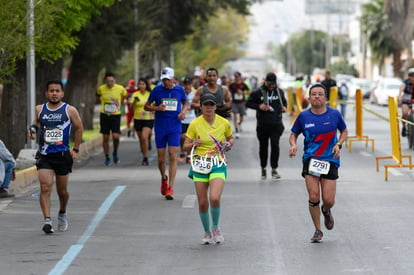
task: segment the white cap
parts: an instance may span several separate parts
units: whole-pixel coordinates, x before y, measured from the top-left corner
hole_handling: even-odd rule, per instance
[[[167,67],[163,69],[162,68],[160,79],[162,80],[166,78],[171,80],[172,79],[174,78],[174,70],[172,68],[168,67]]]

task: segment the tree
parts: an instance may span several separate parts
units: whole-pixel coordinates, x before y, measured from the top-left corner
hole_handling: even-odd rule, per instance
[[[16,1],[0,0],[0,28],[2,35],[0,42],[0,81],[4,86],[0,116],[0,136],[15,155],[25,145],[26,139],[24,133],[31,122],[27,121],[26,64],[25,59],[28,47],[28,40],[26,35],[27,15],[28,11],[26,1]],[[62,63],[61,59],[64,53],[68,52],[76,46],[78,39],[75,34],[89,19],[92,13],[98,13],[101,6],[109,5],[116,0],[73,1],[69,0],[51,0],[47,1],[34,1],[35,27],[36,66],[37,71],[36,82],[36,98],[43,98],[46,80],[50,78],[60,78]]]
[[[226,10],[222,9],[216,12],[215,20],[211,20],[206,23],[200,22],[195,23],[194,31],[183,40],[174,44],[176,75],[192,75],[194,72],[194,67],[197,65],[202,68],[213,67],[220,69],[227,61],[235,59],[243,55],[241,47],[247,40],[247,36],[249,27],[246,18],[238,13],[233,9]]]
[[[412,58],[411,42],[413,38],[414,20],[414,2],[409,0],[384,0],[384,11],[387,16],[387,20],[391,30],[391,35],[396,42],[400,46],[393,49],[393,67],[394,75],[402,78],[403,76],[401,58],[401,54],[402,50],[407,49],[409,54],[410,62]]]
[[[378,61],[381,73],[385,59],[391,55],[393,56],[393,71],[395,76],[402,77],[401,64],[401,52],[406,49],[412,50],[410,45],[412,38],[414,15],[414,2],[407,0],[374,0],[362,6],[362,14],[360,18],[363,33],[367,38],[374,60]]]
[[[279,46],[277,50],[279,61],[280,59],[284,65],[288,64],[293,61],[288,59],[294,59],[295,69],[287,72],[294,74],[301,72],[310,75],[312,74],[314,68],[318,67],[321,68],[325,67],[325,59],[326,43],[328,36],[325,32],[314,30],[307,30],[305,31],[296,33],[291,36],[285,44]],[[332,37],[333,43],[333,54],[339,54],[339,44],[342,43],[342,50],[345,54],[344,55],[350,51],[350,43],[347,37],[337,35]]]

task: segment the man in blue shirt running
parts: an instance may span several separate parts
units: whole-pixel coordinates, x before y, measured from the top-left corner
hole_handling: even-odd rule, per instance
[[[181,120],[185,120],[185,114],[187,110],[187,99],[186,94],[182,86],[175,85],[174,80],[174,69],[167,67],[161,71],[161,78],[162,84],[155,87],[151,92],[147,102],[145,104],[144,109],[147,111],[155,111],[154,128],[158,159],[158,167],[161,174],[161,194],[168,200],[172,200],[174,195],[173,189],[177,166],[177,153],[180,146],[181,129],[182,131]],[[169,169],[169,176],[166,175],[166,149],[168,143]]]
[[[296,142],[299,134],[303,133],[304,137],[304,143],[303,166],[302,175],[305,179],[307,189],[309,196],[309,210],[316,230],[311,240],[313,242],[321,242],[323,235],[320,224],[320,212],[322,211],[325,220],[324,222],[327,229],[330,230],[334,227],[334,221],[331,210],[335,202],[336,186],[336,180],[338,177],[338,169],[340,166],[340,151],[342,144],[346,141],[348,133],[344,119],[338,110],[326,106],[327,96],[327,89],[321,84],[315,84],[309,88],[309,101],[311,108],[300,113],[291,129],[289,141],[291,147],[289,153],[290,157],[296,156],[297,150]],[[320,202],[321,192],[323,203],[322,207],[319,207]],[[341,133],[337,139],[337,130]]]

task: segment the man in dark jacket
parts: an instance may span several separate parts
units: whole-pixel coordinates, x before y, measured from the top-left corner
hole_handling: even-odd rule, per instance
[[[261,178],[262,180],[266,179],[266,171],[268,155],[268,150],[269,138],[271,148],[270,161],[272,172],[272,179],[279,179],[280,177],[276,169],[278,168],[279,152],[279,141],[284,129],[282,118],[282,113],[287,112],[287,102],[284,93],[284,91],[277,87],[277,79],[275,73],[268,73],[263,85],[251,93],[246,104],[247,107],[256,110],[257,125],[256,130],[259,143],[259,151],[261,166]]]

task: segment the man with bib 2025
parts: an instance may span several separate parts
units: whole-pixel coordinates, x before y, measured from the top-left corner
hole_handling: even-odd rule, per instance
[[[222,243],[224,239],[219,228],[220,206],[221,197],[227,175],[227,164],[225,156],[225,152],[231,149],[234,143],[230,122],[226,119],[215,113],[217,106],[215,95],[210,94],[204,94],[200,100],[200,106],[202,114],[191,122],[187,131],[185,141],[183,147],[187,152],[191,152],[191,167],[189,172],[189,176],[195,183],[196,190],[199,208],[199,214],[204,230],[204,234],[201,244],[211,244],[213,241],[217,243]],[[210,230],[210,221],[209,206],[212,220],[212,227]]]
[[[68,227],[68,222],[66,209],[69,199],[69,194],[67,190],[69,175],[72,171],[73,162],[77,157],[82,139],[83,129],[82,121],[76,108],[62,101],[64,94],[62,82],[57,80],[52,80],[47,83],[46,97],[48,102],[41,105],[37,105],[35,109],[35,117],[33,122],[28,131],[28,136],[33,140],[39,131],[39,148],[36,157],[36,164],[40,186],[40,196],[39,200],[44,219],[44,224],[42,230],[47,234],[54,233],[50,211],[50,199],[53,188],[53,180],[55,179],[60,205],[58,216],[58,231],[66,231]],[[72,125],[76,129],[75,135],[74,146],[71,150],[69,144],[70,134]]]
[[[304,137],[304,153],[302,159],[303,165],[302,176],[304,177],[309,197],[309,209],[312,220],[315,227],[315,232],[311,240],[313,242],[321,242],[323,235],[320,224],[320,216],[321,210],[324,217],[324,221],[325,227],[330,231],[334,225],[334,221],[331,209],[335,203],[336,185],[336,180],[338,177],[338,169],[340,166],[340,150],[348,135],[345,121],[339,111],[326,106],[327,96],[328,90],[321,84],[314,84],[309,89],[309,101],[311,108],[300,113],[291,129],[289,141],[291,147],[289,153],[290,157],[296,156],[297,150],[296,142],[299,134],[303,133]],[[319,206],[321,195],[323,202],[322,208]],[[338,129],[340,133],[338,140],[337,133]]]

